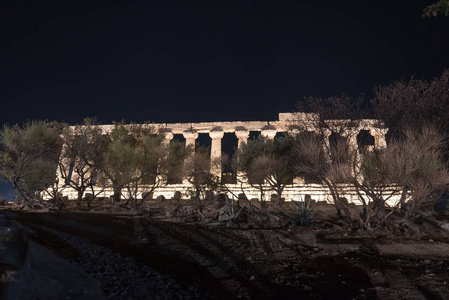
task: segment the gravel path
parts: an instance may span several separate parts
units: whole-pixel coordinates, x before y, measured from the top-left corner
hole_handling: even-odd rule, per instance
[[[24,214],[10,215],[14,219],[35,230],[35,234],[29,233],[32,239],[65,259],[67,267],[75,266],[85,277],[82,283],[95,283],[100,294],[106,299],[211,299],[210,295],[222,299],[335,299],[448,299],[449,265],[449,243],[446,236],[435,235],[430,239],[379,238],[372,235],[361,236],[336,227],[318,230],[300,228],[292,229],[236,229],[208,227],[159,221],[146,218],[67,213],[55,214]]]
[[[192,286],[188,287],[182,286],[173,279],[154,270],[145,264],[135,260],[130,257],[125,257],[120,254],[102,246],[93,243],[87,239],[65,233],[46,227],[39,227],[52,234],[68,243],[81,253],[69,262],[78,267],[101,283],[101,287],[107,299],[211,299]]]

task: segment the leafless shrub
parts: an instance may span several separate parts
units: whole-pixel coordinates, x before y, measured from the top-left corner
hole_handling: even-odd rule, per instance
[[[328,187],[338,215],[350,226],[365,227],[384,223],[385,219],[384,209],[386,199],[382,193],[386,187],[378,180],[374,180],[374,175],[371,179],[365,180],[362,167],[364,160],[357,147],[357,135],[361,126],[362,118],[368,115],[362,110],[364,99],[351,99],[344,95],[340,97],[332,97],[327,99],[309,98],[300,104],[308,113],[301,113],[295,121],[296,127],[300,132],[296,137],[298,145],[299,160],[296,164],[300,174],[308,175],[318,179]],[[349,208],[345,195],[348,189],[356,190],[362,204],[362,212],[355,212]],[[310,131],[301,133],[300,129]]]
[[[347,147],[345,143],[337,142],[333,150],[335,160],[332,159],[325,141],[325,137],[319,133],[307,133],[296,135],[297,149],[297,160],[295,164],[298,175],[309,176],[320,181],[328,187],[338,215],[350,225],[352,225],[354,219],[347,207],[347,203],[342,201],[344,192],[344,185],[353,181],[353,176],[351,172],[351,166],[349,158],[353,156],[347,154]]]
[[[428,197],[437,191],[443,191],[449,184],[449,173],[443,159],[443,150],[444,138],[435,128],[429,127],[425,127],[420,130],[406,130],[401,138],[397,138],[390,143],[387,149],[383,153],[383,163],[386,169],[386,173],[392,181],[401,187],[402,191],[402,195],[400,203],[401,210],[409,215],[426,210],[432,209],[436,205],[435,200],[430,200]],[[405,203],[407,199],[413,201],[413,207],[405,211]]]
[[[398,137],[406,130],[418,131],[430,124],[442,133],[448,132],[449,126],[449,122],[446,115],[449,110],[449,70],[445,70],[440,76],[428,81],[416,79],[412,77],[408,80],[401,80],[382,86],[375,87],[374,90],[375,95],[371,101],[375,117],[384,121],[389,130],[391,135]]]

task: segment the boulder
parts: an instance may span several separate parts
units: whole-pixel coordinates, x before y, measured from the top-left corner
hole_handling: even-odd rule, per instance
[[[165,201],[166,199],[164,195],[159,195],[158,197],[157,195],[156,201],[161,202]]]

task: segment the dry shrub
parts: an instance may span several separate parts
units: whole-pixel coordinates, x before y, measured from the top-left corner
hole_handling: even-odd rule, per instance
[[[403,136],[392,141],[383,153],[383,164],[390,179],[395,183],[401,187],[403,193],[400,204],[402,211],[410,215],[424,211],[433,210],[437,200],[439,197],[431,196],[440,191],[444,191],[449,184],[449,173],[443,158],[442,146],[444,142],[444,138],[435,128],[429,127],[425,127],[419,131],[413,130],[406,130]],[[411,200],[413,205],[405,212],[405,201]]]

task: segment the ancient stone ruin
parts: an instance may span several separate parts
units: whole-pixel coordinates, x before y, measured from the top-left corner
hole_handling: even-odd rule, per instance
[[[200,134],[207,134],[211,140],[210,150],[211,160],[218,159],[222,156],[222,140],[225,134],[234,134],[238,141],[236,147],[240,148],[242,144],[247,141],[251,134],[259,134],[269,139],[274,139],[278,133],[287,134],[296,133],[298,129],[294,126],[298,118],[310,117],[310,114],[294,113],[280,113],[277,121],[243,121],[221,122],[181,123],[170,123],[152,124],[157,128],[162,129],[165,134],[165,142],[169,143],[176,135],[184,137],[186,146],[194,145]],[[357,153],[361,154],[360,144],[357,139],[362,135],[368,136],[371,141],[365,148],[379,148],[386,147],[385,136],[388,130],[376,120],[365,119],[357,121],[357,127],[352,126],[342,134],[347,140],[348,146],[354,149],[358,149]],[[319,201],[327,201],[331,199],[327,188],[321,184],[306,181],[302,178],[295,178],[293,182],[286,187],[283,193],[286,201],[299,199],[299,197],[310,197]],[[160,196],[170,199],[181,194],[183,198],[188,198],[188,190],[191,184],[185,180],[181,183],[171,184],[167,183],[157,188],[152,195],[154,199]],[[235,196],[240,194],[243,188],[248,198],[260,198],[260,191],[247,184],[231,183],[227,185]],[[350,201],[358,202],[358,198],[354,191],[349,190],[345,196]],[[76,191],[69,189],[65,189],[62,194],[72,199],[76,198]],[[219,177],[226,176],[220,168],[212,167],[211,173]],[[99,197],[108,197],[112,195],[112,190],[105,190]],[[110,131],[114,125],[101,125],[104,132]],[[325,131],[327,144],[333,131],[329,129]],[[317,130],[311,125],[306,131]],[[61,179],[59,183],[61,187],[66,183]]]

